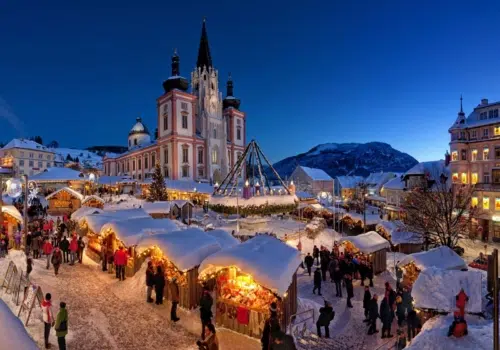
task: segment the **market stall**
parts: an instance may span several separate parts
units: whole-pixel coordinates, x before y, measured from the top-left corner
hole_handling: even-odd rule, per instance
[[[155,219],[162,218],[169,218],[173,217],[171,212],[173,207],[170,201],[156,201],[154,202],[144,202],[143,207],[143,208],[149,215]]]
[[[381,220],[376,226],[376,232],[380,234],[384,239],[390,240],[392,232],[398,229],[403,228],[404,228],[404,224],[400,221],[399,220],[389,221],[385,220]]]
[[[172,202],[171,200],[172,209],[171,213],[173,217],[181,221],[185,221],[187,222],[192,218],[193,214],[193,209],[194,205],[190,201],[184,200],[173,200]]]
[[[104,203],[105,203],[103,199],[95,195],[92,195],[85,197],[83,201],[82,202],[82,206],[90,207],[95,208],[104,209]]]
[[[344,251],[359,259],[372,263],[374,275],[380,273],[386,270],[386,255],[387,251],[390,247],[390,243],[376,232],[374,230],[366,233],[355,236],[350,236],[342,239],[341,241],[344,248]]]
[[[21,214],[15,206],[11,205],[2,205],[3,220],[2,227],[6,229],[8,233],[9,237],[13,237],[14,232],[18,229],[18,224],[22,224],[23,218]]]
[[[84,196],[80,193],[73,189],[68,187],[65,187],[52,193],[46,197],[49,203],[48,213],[51,215],[55,215],[70,214],[72,213],[81,207],[82,200],[84,199]]]
[[[216,302],[216,309],[215,320],[217,326],[223,327],[254,337],[260,337],[263,329],[263,324],[269,315],[269,306],[272,302],[276,302],[278,306],[278,313],[282,329],[286,329],[291,316],[297,312],[297,283],[296,272],[301,262],[300,252],[277,239],[267,235],[260,235],[240,244],[222,250],[206,258],[199,268],[201,281],[206,282],[215,280]]]
[[[99,214],[104,212],[102,209],[90,207],[82,206],[82,207],[78,209],[74,212],[71,214],[70,219],[77,223],[86,215]]]
[[[432,267],[439,268],[445,270],[459,270],[468,268],[465,261],[456,253],[450,248],[446,246],[441,246],[430,250],[408,255],[398,263],[398,266],[402,268],[404,273],[403,283],[411,287],[418,277],[421,271],[425,270]]]
[[[422,251],[424,240],[422,235],[418,233],[414,232],[394,230],[391,235],[391,242],[393,245],[395,251],[406,254],[411,254],[416,253]]]
[[[165,297],[171,301],[171,295],[168,287],[168,283],[175,277],[179,286],[179,306],[188,309],[194,308],[198,305],[202,290],[201,286],[198,282],[198,267],[206,257],[219,251],[221,248],[216,239],[197,228],[191,228],[185,230],[148,235],[144,235],[137,245],[136,249],[138,254],[138,263],[150,257],[155,266],[162,265],[164,269],[167,281],[167,287],[165,289]]]

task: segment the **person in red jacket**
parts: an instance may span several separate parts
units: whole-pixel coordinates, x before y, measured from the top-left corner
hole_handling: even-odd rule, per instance
[[[78,241],[75,234],[73,237],[70,243],[69,250],[70,248],[70,265],[74,265],[75,263],[76,256],[78,249]]]
[[[122,281],[125,280],[125,266],[127,262],[128,257],[127,253],[121,245],[118,250],[115,254],[114,259],[117,270],[117,273],[118,279]]]
[[[46,239],[43,244],[42,249],[43,252],[46,256],[47,261],[46,268],[49,269],[50,267],[50,259],[53,248],[53,246],[49,239]]]

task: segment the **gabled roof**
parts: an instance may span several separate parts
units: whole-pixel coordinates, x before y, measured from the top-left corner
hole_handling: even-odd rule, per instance
[[[52,182],[63,181],[61,182],[70,181],[84,181],[85,177],[83,173],[74,170],[69,168],[57,167],[52,167],[42,172],[37,174],[30,177],[29,181],[42,182]]]
[[[103,204],[106,202],[101,198],[99,196],[93,195],[89,195],[91,196],[87,196],[83,199],[82,204],[83,204],[91,200],[95,200]]]
[[[59,193],[61,192],[65,192],[76,198],[80,200],[80,201],[84,199],[84,196],[80,193],[68,187],[64,187],[64,188],[58,190],[52,193],[46,197],[47,200],[53,197]]]
[[[337,176],[337,180],[342,188],[353,188],[357,187],[358,184],[363,181],[363,177],[359,176]]]
[[[427,251],[411,254],[407,256],[399,262],[398,266],[403,266],[413,262],[417,267],[421,271],[431,267],[435,267],[448,270],[459,270],[467,267],[465,261],[455,252],[450,248],[446,246],[441,246]]]
[[[2,208],[2,212],[6,214],[8,214],[14,218],[19,222],[23,222],[23,218],[21,214],[15,206],[11,205],[3,205]]]
[[[28,149],[32,150],[41,151],[52,153],[54,153],[48,149],[48,148],[34,141],[29,140],[25,139],[13,139],[2,148],[2,150],[4,150],[16,148]]]
[[[352,236],[341,239],[341,242],[348,241],[355,245],[357,249],[359,249],[362,253],[366,254],[370,254],[380,250],[386,249],[390,249],[390,243],[376,232],[375,231],[371,231],[366,233],[355,236]]]
[[[299,165],[300,168],[314,181],[333,181],[333,180],[324,170],[316,168],[311,168]]]
[[[405,182],[399,176],[390,180],[386,183],[383,186],[384,189],[395,190],[404,190],[405,186]]]

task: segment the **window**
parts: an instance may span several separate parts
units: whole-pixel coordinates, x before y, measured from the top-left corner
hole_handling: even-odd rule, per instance
[[[237,140],[241,140],[241,129],[239,126],[237,129]]]
[[[183,148],[182,151],[182,155],[183,163],[189,163],[189,159],[188,154],[189,149],[187,148]]]
[[[43,167],[43,162],[41,161],[38,162],[38,167],[41,168]]]
[[[491,120],[493,117],[493,112],[495,111],[491,110],[490,110],[488,114],[488,116]]]
[[[489,148],[484,148],[483,151],[483,160],[488,160],[489,158]]]
[[[182,128],[184,129],[188,129],[188,116],[186,115],[182,115]]]
[[[487,118],[487,112],[481,112],[480,115],[480,120],[488,119]]]
[[[461,151],[461,160],[467,160],[467,150],[463,149]]]
[[[188,104],[186,102],[182,102],[181,105],[181,109],[183,110],[187,110],[188,108]]]
[[[166,147],[164,150],[164,159],[166,164],[168,164],[169,163],[168,150]]]
[[[495,126],[494,129],[494,134],[495,136],[499,136],[500,134],[500,126]]]
[[[24,170],[20,170],[19,173],[20,175],[24,175]]]
[[[163,116],[169,115],[168,114],[168,104],[164,104],[163,107]]]
[[[213,138],[216,139],[217,137],[217,130],[215,127],[213,130]]]
[[[206,80],[206,74],[204,74],[203,79],[205,82]]]
[[[483,183],[487,183],[486,184],[490,183],[490,174],[489,172],[485,172],[483,175]]]
[[[166,130],[168,129],[168,115],[164,115],[163,118],[163,129]]]
[[[500,147],[495,147],[495,159],[500,159]]]
[[[500,209],[500,198],[495,198],[495,211],[499,211]]]
[[[237,161],[239,161],[242,155],[241,151],[240,153],[239,151],[237,154]]]
[[[166,167],[164,169],[164,177],[169,178],[169,169],[170,168]]]
[[[212,162],[213,164],[217,164],[218,160],[218,153],[217,149],[214,148],[212,151]]]
[[[133,159],[132,164],[132,171],[135,171],[135,162]]]
[[[472,197],[471,200],[471,208],[472,206],[474,208],[478,206],[478,197]]]
[[[476,184],[478,181],[478,173],[472,173],[471,176],[471,184]]]
[[[200,178],[204,177],[204,170],[201,166],[199,169],[198,167],[198,177],[200,177]]]
[[[140,174],[138,174],[138,179],[141,180],[142,175]]]
[[[41,159],[43,159],[43,154],[38,154],[38,158]]]
[[[145,169],[146,169],[150,168],[148,166],[148,159],[147,155],[144,159],[144,165]]]
[[[477,161],[477,153],[478,153],[477,149],[473,149],[471,153],[471,160],[473,161]]]
[[[458,153],[457,151],[453,151],[451,155],[451,160],[453,161],[457,161],[458,159]]]
[[[29,167],[33,167],[34,165],[34,163],[31,159],[29,162]]]
[[[462,184],[466,184],[467,182],[467,173],[462,173],[461,176],[461,182]]]
[[[140,158],[138,160],[138,170],[141,170],[141,167],[142,163],[141,165],[142,162]]]
[[[137,139],[134,139],[134,145],[136,146],[138,144]]]
[[[51,160],[51,156],[49,155],[47,155],[47,160]]]
[[[489,136],[489,129],[485,128],[487,129],[483,129],[483,138],[488,138]]]
[[[483,209],[488,210],[489,210],[489,197],[483,197]]]
[[[494,118],[498,118],[498,109],[496,109],[492,112],[494,112],[493,115]]]
[[[465,140],[465,133],[466,132],[462,131],[460,133],[460,140]]]
[[[198,150],[198,164],[203,164],[203,150],[204,149],[200,148]]]
[[[185,165],[182,168],[182,177],[184,178],[189,177],[189,166]]]
[[[20,157],[24,157],[24,151],[21,151],[20,153]]]
[[[476,139],[477,137],[477,132],[476,130],[472,130],[471,133],[471,139]]]
[[[33,153],[29,153],[29,158],[33,158]]]
[[[47,162],[47,168],[50,168],[51,167],[51,163],[49,162]]]
[[[20,159],[22,160],[19,160],[19,166],[24,166],[24,160]]]

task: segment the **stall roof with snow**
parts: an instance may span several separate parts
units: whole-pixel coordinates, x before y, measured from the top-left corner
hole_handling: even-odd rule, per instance
[[[393,221],[381,220],[376,226],[376,230],[383,229],[388,232],[387,233],[391,234],[393,231],[398,229],[404,227],[404,225],[401,221],[397,220]]]
[[[107,223],[116,221],[127,220],[138,218],[152,218],[142,209],[123,209],[125,210],[109,211],[103,211],[97,214],[90,214],[84,215],[80,217],[80,223],[85,221],[89,229],[95,233],[99,234],[103,225]]]
[[[171,202],[167,201],[158,201],[154,202],[144,202],[143,207],[143,208],[149,215],[154,214],[169,214],[171,209]]]
[[[167,258],[181,271],[187,271],[201,264],[204,259],[213,254],[219,251],[221,247],[217,240],[200,229],[194,228],[190,228],[185,230],[143,236],[137,245],[138,251],[145,250],[155,246],[160,249]]]
[[[254,196],[247,199],[227,196],[213,195],[210,199],[210,205],[222,205],[234,207],[238,206],[240,207],[244,207],[268,205],[295,205],[298,200],[295,195],[285,195],[263,196]]]
[[[313,195],[307,192],[303,191],[296,191],[295,194],[299,200],[307,200],[314,199],[317,198]]]
[[[207,273],[217,271],[224,268],[234,266],[238,268],[243,272],[252,276],[255,281],[266,288],[280,295],[284,295],[288,289],[301,262],[300,252],[276,238],[266,235],[259,235],[243,243],[221,251],[208,257],[203,262],[199,270],[201,275],[204,271]]]
[[[1,341],[0,345],[0,349],[11,350],[9,349],[30,350],[37,350],[39,349],[34,340],[29,335],[20,319],[15,316],[14,314],[4,301],[0,299],[0,337]]]
[[[396,230],[391,232],[391,241],[393,245],[408,244],[423,244],[424,240],[423,235],[419,233],[415,232],[403,231]]]
[[[459,270],[467,267],[465,261],[456,253],[450,248],[446,246],[442,246],[426,251],[407,255],[404,259],[399,262],[398,266],[403,266],[413,262],[419,270],[423,271],[428,268],[433,267],[449,270]]]
[[[371,231],[366,233],[355,236],[351,236],[341,239],[341,242],[348,241],[355,245],[357,249],[359,249],[362,253],[366,254],[370,254],[374,252],[388,248],[390,248],[390,243],[376,232],[375,231]]]
[[[316,181],[333,181],[333,180],[324,170],[317,168],[312,168],[299,165],[299,166],[306,174],[311,180]]]
[[[69,194],[71,196],[78,199],[80,201],[84,199],[84,197],[82,194],[75,190],[69,187],[65,187],[63,188],[58,190],[52,193],[46,197],[47,200],[52,198],[61,192],[65,192]]]
[[[354,221],[356,222],[360,222],[363,227],[365,221],[366,219],[366,225],[374,225],[378,224],[381,220],[379,215],[377,214],[367,214],[365,215],[357,213],[352,212],[348,212],[343,215],[344,218],[349,217]]]
[[[89,201],[94,200],[103,204],[106,202],[100,197],[95,195],[89,195],[91,196],[87,196],[83,199],[82,204],[84,204]]]
[[[117,184],[124,183],[133,183],[137,181],[129,176],[102,176],[98,178],[98,184],[101,185],[116,186]]]
[[[206,231],[207,234],[215,238],[220,245],[222,249],[230,248],[231,247],[240,244],[240,242],[237,238],[233,237],[230,233],[224,230],[220,229],[214,229],[216,230],[212,230]]]
[[[462,270],[445,270],[432,267],[421,272],[412,287],[412,295],[415,301],[415,306],[418,308],[436,310],[442,312],[454,312],[456,309],[456,296],[462,288],[469,298],[469,300],[466,305],[465,311],[469,313],[480,313],[483,311],[482,304],[482,286],[483,278],[486,278],[482,271],[476,270],[460,271]]]
[[[105,237],[112,232],[116,233],[116,237],[124,243],[127,247],[137,245],[139,239],[142,235],[176,231],[178,228],[176,224],[171,220],[167,219],[154,219],[150,217],[143,218],[140,218],[112,221],[103,225],[100,232],[100,236]]]
[[[23,222],[23,218],[21,214],[17,208],[15,206],[11,205],[3,205],[2,208],[2,212],[11,216],[19,222]]]
[[[84,181],[85,179],[84,174],[79,171],[74,170],[69,168],[55,167],[51,167],[53,168],[49,168],[42,172],[34,175],[29,178],[30,181],[41,182],[58,182],[79,181]]]
[[[104,210],[98,208],[86,207],[85,206],[76,210],[76,211],[72,213],[70,218],[74,221],[78,221],[83,217],[87,215],[98,214],[100,214],[104,212]]]

